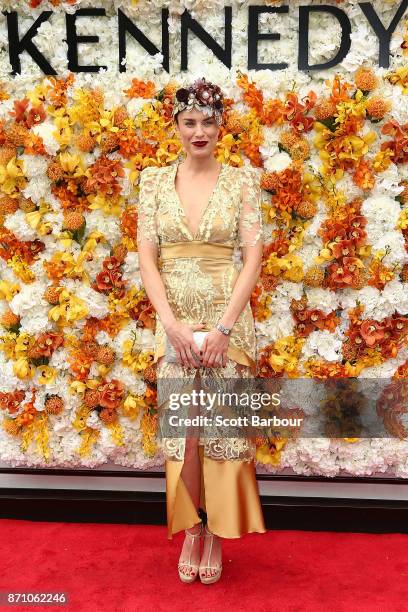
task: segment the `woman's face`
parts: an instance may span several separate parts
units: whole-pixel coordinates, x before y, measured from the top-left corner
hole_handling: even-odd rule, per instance
[[[179,132],[181,141],[187,155],[199,158],[206,157],[212,155],[218,141],[219,127],[214,116],[209,116],[196,109],[189,110],[185,109],[178,114],[177,119],[176,126]]]

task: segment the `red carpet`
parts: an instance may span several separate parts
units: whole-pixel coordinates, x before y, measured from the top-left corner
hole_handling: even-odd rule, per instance
[[[172,541],[167,541],[165,527],[130,525],[47,523],[2,519],[0,523],[0,591],[67,591],[71,600],[67,606],[51,606],[1,607],[1,610],[96,612],[137,612],[151,609],[155,611],[219,611],[223,610],[253,612],[297,611],[302,612],[373,611],[406,612],[408,604],[408,535],[396,534],[377,535],[317,532],[270,531],[266,534],[250,534],[240,539],[223,541],[223,576],[216,585],[203,585],[198,581],[188,586],[179,581],[176,568],[183,535],[178,533]]]

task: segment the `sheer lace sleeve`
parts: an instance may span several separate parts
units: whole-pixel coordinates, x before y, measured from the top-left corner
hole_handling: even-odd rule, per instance
[[[156,216],[156,210],[157,206],[156,201],[157,169],[154,167],[147,167],[140,173],[139,192],[139,198],[137,222],[137,245],[139,246],[142,241],[148,241],[157,245],[159,241],[158,238]]]
[[[241,207],[239,221],[239,238],[238,242],[239,246],[254,246],[262,237],[261,191],[259,178],[255,171],[249,167],[242,167]]]

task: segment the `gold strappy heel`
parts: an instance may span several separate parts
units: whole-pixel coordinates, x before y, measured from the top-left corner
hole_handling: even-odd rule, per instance
[[[196,578],[198,574],[198,564],[191,564],[191,554],[193,547],[195,538],[201,538],[203,530],[203,525],[204,524],[200,523],[200,530],[195,534],[190,533],[186,528],[185,532],[186,536],[189,536],[192,540],[191,546],[189,554],[189,558],[187,562],[178,562],[178,570],[180,579],[182,582],[189,583],[193,582]],[[184,573],[180,571],[182,567],[186,567],[190,569],[190,575]]]
[[[209,564],[205,566],[200,564],[199,569],[200,579],[203,584],[210,584],[215,582],[219,580],[221,576],[222,568],[222,562],[219,567],[214,567]],[[204,532],[204,537],[211,537],[210,549],[208,557],[208,563],[210,563],[210,558],[212,549],[213,539],[215,534],[214,534],[207,529],[207,525],[205,525]],[[215,570],[215,575],[206,577],[206,569]]]

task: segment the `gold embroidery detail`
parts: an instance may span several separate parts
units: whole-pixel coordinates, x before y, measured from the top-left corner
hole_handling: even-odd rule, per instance
[[[189,231],[174,183],[178,162],[162,168],[146,168],[141,173],[138,211],[137,238],[138,245],[144,240],[156,243],[159,248],[162,244],[198,241],[217,243],[239,249],[244,246],[253,246],[262,238],[261,191],[256,171],[248,167],[235,168],[225,164],[220,173],[217,183],[202,217],[195,236]],[[224,312],[239,274],[240,266],[232,259],[213,259],[209,257],[179,257],[160,261],[159,266],[169,303],[177,319],[189,323],[205,323],[209,330],[213,328]],[[165,339],[165,332],[159,317],[156,315],[156,350],[158,387],[165,398],[167,393],[177,392],[173,385],[176,378],[184,384],[193,381],[197,369],[184,367],[176,363],[165,363],[162,358]],[[253,442],[245,438],[202,439],[205,454],[213,458],[228,459],[253,460],[255,450]],[[256,357],[256,342],[254,322],[249,301],[232,328],[230,342],[254,361]],[[216,382],[217,378],[252,377],[250,366],[229,359],[226,368],[199,368],[203,379],[210,377]],[[163,439],[162,447],[165,457],[182,460],[184,455],[185,440],[181,438]]]

